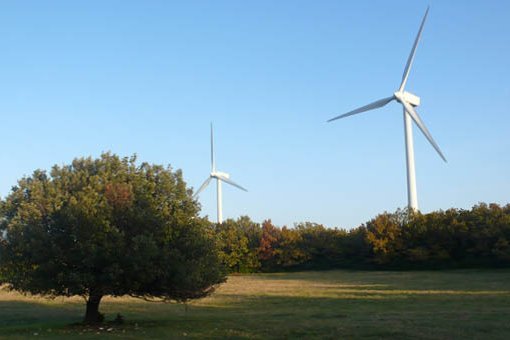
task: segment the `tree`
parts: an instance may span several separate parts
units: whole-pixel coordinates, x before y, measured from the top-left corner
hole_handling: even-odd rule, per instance
[[[317,268],[325,268],[332,267],[335,260],[336,260],[337,254],[342,249],[335,249],[337,238],[337,231],[334,229],[328,229],[320,224],[308,222],[300,223],[295,226],[295,230],[300,236],[300,247],[305,256],[306,261],[308,261],[308,265]]]
[[[118,296],[127,295],[152,300],[182,302],[210,294],[217,285],[225,281],[224,270],[220,263],[212,231],[206,221],[198,218],[199,207],[183,181],[181,171],[145,163],[137,166],[135,157],[121,158],[106,152],[98,159],[85,158],[75,159],[71,165],[53,167],[50,173],[38,170],[31,176],[21,179],[1,205],[0,232],[0,276],[13,290],[46,296],[83,296],[86,301],[85,323],[102,322],[99,305],[104,295]]]
[[[262,232],[259,244],[258,253],[258,257],[261,263],[262,269],[266,270],[270,270],[276,268],[277,260],[276,255],[277,257],[277,249],[281,240],[281,230],[273,225],[270,219],[263,221],[262,226]]]
[[[370,221],[366,223],[366,240],[372,248],[374,260],[377,264],[387,264],[399,259],[402,248],[401,239],[401,235],[403,227],[407,222],[406,218],[408,212],[398,210],[397,212],[392,214],[387,212],[378,215]]]
[[[217,224],[215,229],[218,240],[219,250],[219,255],[224,265],[228,268],[230,272],[243,273],[254,272],[259,268],[260,264],[258,260],[256,250],[250,249],[250,240],[246,232],[252,229],[244,229],[242,222],[248,217],[242,217],[236,221],[232,219],[228,219],[221,224]]]
[[[259,246],[260,241],[262,234],[262,229],[260,224],[254,222],[247,216],[240,216],[236,221],[237,226],[248,239],[248,247],[253,254],[257,257],[257,253]]]

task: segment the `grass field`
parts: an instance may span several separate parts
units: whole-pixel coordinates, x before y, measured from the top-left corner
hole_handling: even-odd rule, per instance
[[[53,337],[94,338],[98,337],[139,339],[154,338],[222,337],[241,338],[347,338],[480,339],[510,339],[510,270],[491,270],[426,271],[414,272],[336,271],[264,274],[233,276],[210,297],[187,305],[151,303],[129,298],[106,298],[101,304],[101,311],[106,314],[107,321],[112,320],[119,312],[127,321],[122,325],[106,324],[100,328],[85,327],[72,324],[80,321],[84,312],[84,301],[80,298],[47,300],[4,291],[0,292],[0,338]]]

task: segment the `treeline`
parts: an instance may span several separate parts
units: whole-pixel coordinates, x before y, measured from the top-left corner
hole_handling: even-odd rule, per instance
[[[255,223],[245,216],[235,220],[230,219],[213,227],[218,241],[221,259],[230,272],[245,272],[346,268],[387,268],[398,269],[479,267],[484,266],[496,267],[510,265],[510,204],[503,206],[481,203],[468,210],[452,209],[424,214],[401,210],[395,212],[381,214],[357,228],[349,230],[327,228],[323,225],[312,223],[299,223],[292,228],[275,226],[269,219],[260,224]]]

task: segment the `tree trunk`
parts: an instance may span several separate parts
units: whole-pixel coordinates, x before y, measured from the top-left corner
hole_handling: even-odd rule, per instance
[[[103,295],[99,295],[91,294],[88,299],[86,305],[86,312],[84,320],[84,323],[89,324],[95,324],[100,323],[104,320],[104,316],[100,313],[99,312],[99,306],[102,296]]]

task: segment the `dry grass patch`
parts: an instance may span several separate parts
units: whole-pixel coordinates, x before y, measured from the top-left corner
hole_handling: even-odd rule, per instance
[[[104,337],[109,338],[237,338],[375,338],[460,339],[479,338],[510,339],[510,326],[507,321],[510,314],[510,270],[476,270],[405,272],[338,271],[242,275],[234,275],[211,296],[188,305],[152,303],[128,297],[106,297],[100,308],[110,321],[120,312],[128,322],[121,326],[105,326],[100,329],[69,325],[81,320],[84,309],[84,300],[78,297],[69,299],[57,298],[52,300],[20,295],[14,292],[0,291],[0,338],[22,338],[35,335],[56,338],[74,336],[82,338]]]

